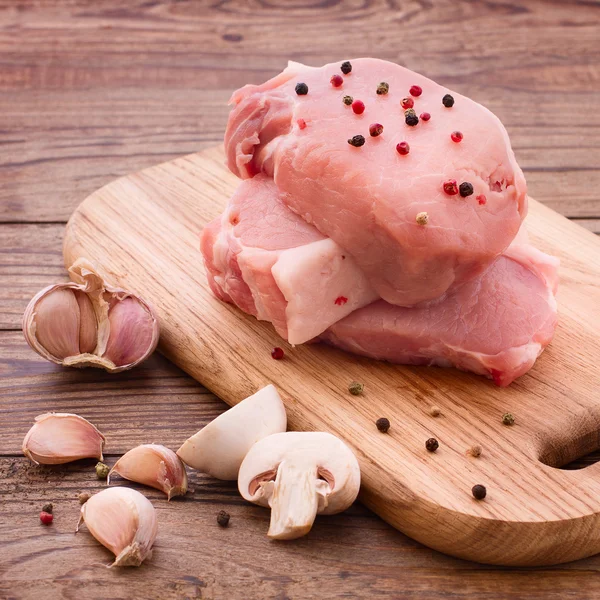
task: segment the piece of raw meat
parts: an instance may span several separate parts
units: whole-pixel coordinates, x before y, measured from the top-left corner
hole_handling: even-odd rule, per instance
[[[343,76],[343,84],[337,88],[329,82],[333,74],[341,74],[339,62],[316,69],[292,62],[282,74],[259,86],[249,85],[235,92],[224,143],[229,167],[240,178],[250,178],[261,171],[274,178],[286,205],[352,256],[380,297],[393,304],[408,306],[439,297],[454,284],[467,281],[483,271],[513,240],[526,213],[526,187],[524,177],[515,160],[506,131],[498,119],[484,107],[453,91],[454,106],[447,107],[441,102],[449,90],[416,73],[389,62],[366,58],[352,60],[352,72]],[[416,126],[408,126],[401,100],[410,96],[417,116],[426,111],[431,119],[420,119]],[[465,197],[447,194],[442,185],[449,180],[471,184],[473,193]],[[341,100],[346,94],[364,103],[365,111],[359,115]],[[368,126],[375,123],[383,125],[383,134],[371,138]],[[396,150],[396,143],[408,141],[411,152],[401,156]],[[347,143],[355,135],[363,135],[366,143],[358,148]],[[416,223],[416,214],[427,211],[430,222],[425,226]],[[294,89],[299,82],[308,84],[308,93],[299,96]],[[389,84],[388,94],[376,94],[378,84],[383,81]],[[422,87],[422,94],[414,98],[408,93],[413,84]],[[456,129],[463,134],[462,142],[454,142],[450,136]]]
[[[443,298],[412,308],[397,307],[381,300],[374,302],[376,295],[365,280],[359,267],[348,257],[342,259],[343,251],[333,240],[327,239],[283,205],[279,191],[271,179],[259,174],[240,185],[223,216],[211,223],[202,233],[202,249],[212,289],[218,297],[263,320],[271,321],[281,336],[293,343],[301,343],[317,336],[320,340],[355,353],[402,364],[451,366],[492,377],[498,385],[505,386],[529,369],[552,337],[556,322],[556,308],[557,260],[530,246],[523,229],[510,247],[484,273],[473,280],[453,287]],[[347,298],[347,303],[335,303],[339,297]]]

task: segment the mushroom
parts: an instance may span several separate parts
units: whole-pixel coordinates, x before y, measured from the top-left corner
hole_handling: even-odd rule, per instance
[[[268,385],[219,416],[194,435],[184,442],[177,452],[182,461],[193,468],[222,480],[236,480],[241,463],[252,446],[260,440],[274,433],[285,432],[287,424],[287,418],[285,408],[277,390],[273,385]]]
[[[357,497],[360,485],[360,470],[356,457],[347,445],[330,433],[320,432],[290,432],[273,434],[256,443],[247,454],[239,470],[238,483],[239,491],[245,499],[257,504],[271,508],[271,518],[268,536],[274,539],[294,539],[309,533],[317,514],[335,514],[348,508]]]

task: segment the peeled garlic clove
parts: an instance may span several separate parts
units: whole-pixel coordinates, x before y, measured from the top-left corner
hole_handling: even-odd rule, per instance
[[[80,290],[75,290],[74,294],[78,304],[80,316],[79,339],[79,353],[83,354],[88,353],[93,353],[97,345],[98,333],[98,327],[93,306],[88,296]]]
[[[111,361],[117,366],[122,366],[137,363],[155,348],[157,340],[153,341],[154,327],[154,318],[148,308],[132,297],[127,297],[113,305],[109,310],[108,315],[110,330],[107,347],[103,356]]]
[[[71,289],[56,287],[42,296],[37,304],[33,318],[36,326],[35,333],[40,344],[53,356],[62,359],[79,354],[79,343],[80,313],[77,300]]]
[[[111,470],[108,477],[108,483],[113,472],[129,480],[158,489],[167,494],[169,500],[178,495],[184,495],[187,491],[187,474],[183,464],[176,453],[162,445],[146,444],[136,447],[129,451],[118,460]]]
[[[158,527],[155,510],[151,502],[140,493],[132,489],[123,487],[115,487],[106,489],[91,497],[81,508],[81,514],[76,533],[83,521],[92,535],[115,555],[115,561],[109,566],[139,566],[146,558],[150,558]]]
[[[85,458],[103,459],[102,449],[105,443],[105,439],[95,426],[85,419],[75,414],[63,413],[48,413],[36,417],[35,423],[26,435],[23,442],[22,451],[31,461],[37,464],[61,464]]]

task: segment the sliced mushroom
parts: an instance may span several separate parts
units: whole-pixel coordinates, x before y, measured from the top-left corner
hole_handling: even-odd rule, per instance
[[[274,539],[294,539],[309,533],[317,514],[335,514],[348,508],[357,497],[360,486],[360,470],[357,459],[348,446],[332,434],[323,432],[290,432],[273,434],[256,443],[247,454],[239,470],[238,483],[239,491],[245,499],[260,505],[271,507],[271,518],[268,536]]]
[[[285,408],[274,385],[268,385],[219,416],[190,438],[180,447],[177,453],[181,460],[193,468],[222,480],[235,480],[244,457],[255,443],[271,434],[285,431],[287,424]]]

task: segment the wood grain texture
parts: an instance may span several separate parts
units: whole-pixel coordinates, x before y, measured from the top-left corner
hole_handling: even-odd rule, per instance
[[[134,290],[155,305],[161,322],[161,352],[232,406],[268,383],[274,383],[282,393],[292,430],[328,430],[346,440],[358,455],[363,477],[361,500],[396,528],[437,549],[464,558],[499,564],[525,565],[554,564],[600,552],[600,479],[593,476],[600,466],[584,471],[563,471],[555,468],[599,447],[600,409],[594,392],[600,381],[600,323],[593,318],[600,298],[600,239],[533,200],[530,205],[529,230],[535,246],[561,257],[560,324],[554,341],[532,371],[504,390],[481,378],[453,370],[398,367],[355,357],[318,344],[288,348],[285,361],[272,361],[269,349],[282,343],[271,327],[215,299],[208,287],[204,267],[196,257],[199,230],[222,211],[238,182],[225,168],[223,151],[217,147],[124,177],[95,192],[76,209],[66,229],[64,250],[66,267],[82,256],[96,263],[111,284]],[[486,502],[475,502],[469,490],[479,482],[489,487]],[[351,380],[364,382],[367,392],[363,397],[350,397],[346,387]],[[379,416],[387,416],[393,424],[389,435],[381,435],[373,424]],[[474,442],[485,446],[481,459],[466,456],[466,451]],[[423,445],[433,435],[442,445],[435,454],[428,454]],[[517,426],[502,426],[501,415],[508,410],[517,416]],[[435,419],[427,414],[432,403],[441,407],[443,417]]]

